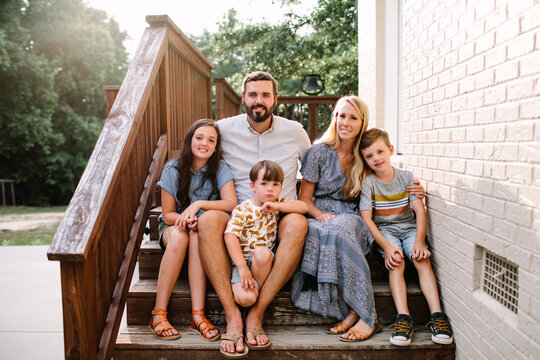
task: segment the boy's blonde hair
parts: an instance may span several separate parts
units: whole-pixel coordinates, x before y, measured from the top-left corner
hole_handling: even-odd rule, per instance
[[[378,140],[382,140],[385,145],[389,148],[392,146],[387,132],[381,129],[377,128],[371,128],[364,133],[360,141],[359,146],[360,151],[362,151],[370,146]],[[364,179],[370,175],[374,171],[366,164],[363,155],[362,158],[365,164],[364,168],[364,172],[362,178]]]
[[[258,179],[258,175],[260,170],[264,170],[263,176],[263,180],[268,181],[275,181],[283,183],[284,179],[284,173],[280,165],[275,162],[267,160],[259,161],[259,162],[253,166],[250,172],[250,180],[254,183]]]
[[[362,134],[366,131],[369,120],[369,111],[365,102],[355,95],[351,95],[341,97],[336,104],[333,111],[330,125],[320,138],[314,142],[328,145],[331,149],[336,150],[340,146],[341,142],[336,128],[337,122],[338,111],[344,103],[348,103],[353,106],[360,116],[363,122],[360,132],[354,142],[353,149],[354,160],[346,170],[347,180],[342,190],[342,194],[346,200],[351,200],[359,196],[361,191],[361,178],[364,167],[364,163],[358,147]]]

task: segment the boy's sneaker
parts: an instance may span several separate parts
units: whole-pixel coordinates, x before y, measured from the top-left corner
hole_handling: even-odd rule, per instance
[[[390,343],[394,345],[401,346],[410,346],[412,336],[414,332],[414,326],[412,318],[410,315],[402,314],[398,314],[396,318],[396,322],[389,326],[395,328],[394,332],[390,338]]]
[[[452,344],[453,340],[452,330],[447,315],[441,312],[436,312],[431,315],[431,321],[425,326],[431,329],[432,335],[431,339],[434,343],[441,344]]]

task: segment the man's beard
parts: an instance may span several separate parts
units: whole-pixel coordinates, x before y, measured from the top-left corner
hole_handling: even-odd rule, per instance
[[[272,105],[270,109],[266,108],[266,106],[260,104],[256,104],[250,108],[246,106],[245,102],[244,101],[243,105],[246,112],[252,121],[259,123],[266,121],[272,114],[274,110],[275,106],[275,104]],[[257,113],[252,109],[255,107],[262,107],[266,110],[262,113]]]

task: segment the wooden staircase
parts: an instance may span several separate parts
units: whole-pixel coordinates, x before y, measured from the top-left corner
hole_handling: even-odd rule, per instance
[[[326,319],[295,308],[290,299],[287,285],[276,297],[266,311],[264,322],[264,327],[272,341],[271,349],[262,351],[250,351],[248,358],[261,359],[406,359],[454,359],[455,345],[437,345],[430,340],[431,334],[424,329],[424,324],[429,321],[429,310],[417,283],[410,280],[408,290],[409,306],[416,324],[415,332],[411,346],[404,348],[391,345],[388,340],[392,331],[386,327],[395,320],[395,310],[384,270],[378,255],[369,260],[373,270],[373,282],[378,315],[385,327],[383,331],[364,342],[346,343],[339,341],[338,336],[327,335],[324,330],[334,323],[335,319]],[[113,357],[119,359],[224,359],[219,351],[219,342],[206,342],[190,330],[191,316],[191,304],[185,265],[175,287],[168,308],[170,320],[182,335],[180,339],[172,341],[158,340],[147,328],[156,295],[158,270],[162,252],[156,239],[155,224],[157,211],[153,211],[151,217],[151,241],[142,244],[139,256],[139,279],[131,286],[127,301],[127,326],[118,336]],[[224,314],[219,300],[209,283],[206,307],[206,313],[209,319],[224,332],[225,328]],[[408,278],[416,276],[409,273]]]

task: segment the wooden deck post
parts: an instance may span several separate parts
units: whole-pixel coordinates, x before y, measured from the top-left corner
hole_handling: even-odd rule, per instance
[[[65,359],[73,360],[86,359],[96,359],[96,351],[98,342],[97,333],[97,320],[96,295],[94,283],[95,279],[95,263],[93,257],[89,257],[88,261],[82,263],[78,262],[60,262],[63,316],[63,323]]]
[[[215,88],[215,119],[218,120],[235,115],[240,114],[240,110],[241,98],[224,79],[220,78],[214,78]]]
[[[102,87],[106,94],[106,112],[107,116],[109,114],[111,109],[118,94],[120,87],[119,85],[106,85]]]
[[[318,134],[318,108],[317,104],[309,104],[308,107],[308,135],[311,141],[313,141],[317,138]]]

